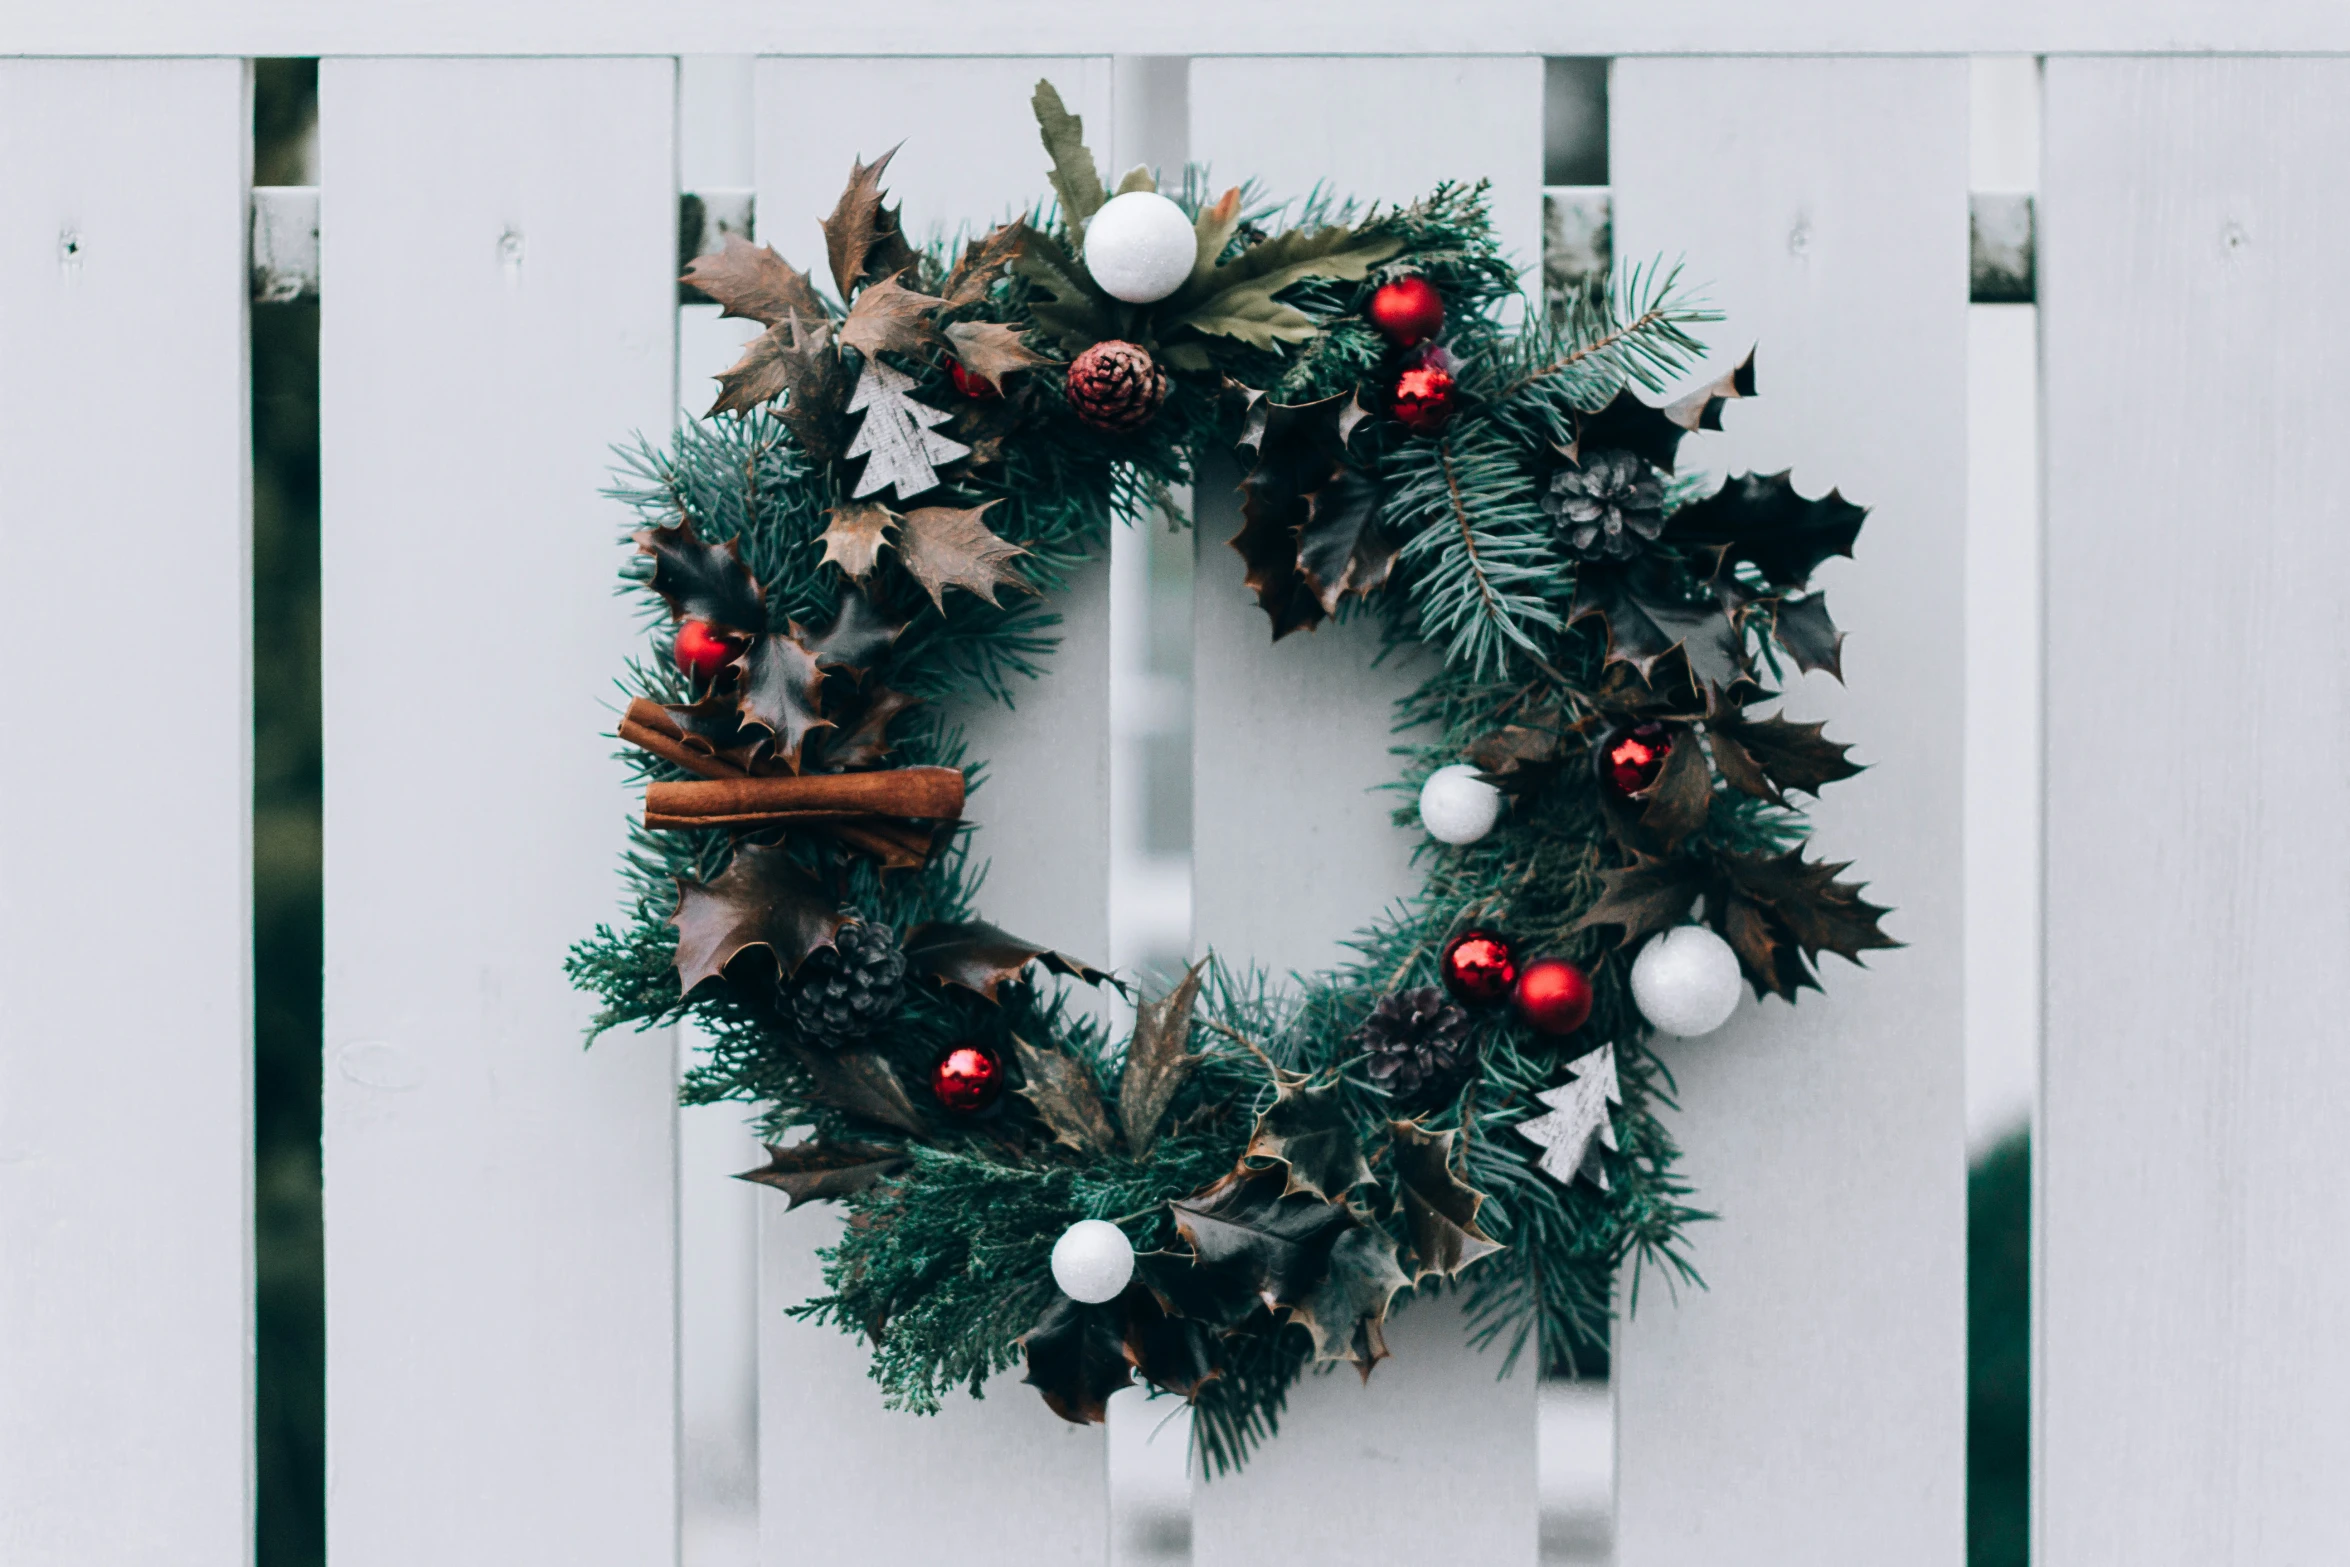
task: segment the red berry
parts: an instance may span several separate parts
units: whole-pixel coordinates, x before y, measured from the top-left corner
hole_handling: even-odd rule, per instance
[[[969,370],[958,360],[949,360],[950,377],[958,393],[969,399],[983,400],[1001,396],[1001,389],[987,378]]]
[[[1438,336],[1446,317],[1440,292],[1423,277],[1407,276],[1384,285],[1375,292],[1366,312],[1372,323],[1397,346],[1408,348]]]
[[[1536,1030],[1559,1037],[1581,1028],[1593,1009],[1593,992],[1588,978],[1579,967],[1561,958],[1544,958],[1527,965],[1519,977],[1514,999],[1521,1017]]]
[[[1406,370],[1398,377],[1391,403],[1391,411],[1398,420],[1417,433],[1430,433],[1442,427],[1452,412],[1454,393],[1453,377],[1445,371],[1429,364]]]
[[[931,1079],[932,1091],[947,1110],[958,1113],[973,1113],[989,1107],[999,1095],[1002,1086],[1003,1068],[1000,1056],[985,1046],[968,1042],[950,1049],[934,1066]]]
[[[679,668],[695,680],[710,680],[736,653],[731,640],[701,619],[688,619],[679,626],[674,643],[674,657]]]

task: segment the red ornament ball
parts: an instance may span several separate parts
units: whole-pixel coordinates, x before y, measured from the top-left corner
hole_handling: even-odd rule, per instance
[[[1443,300],[1437,289],[1423,277],[1407,276],[1385,284],[1375,292],[1365,312],[1375,327],[1398,347],[1408,348],[1436,337],[1443,327],[1445,316]]]
[[[1561,958],[1542,958],[1527,965],[1519,977],[1514,998],[1519,1015],[1535,1030],[1556,1036],[1571,1034],[1583,1025],[1593,1009],[1593,992],[1589,979],[1579,967]]]
[[[697,680],[709,680],[735,655],[736,649],[732,640],[702,619],[687,619],[678,628],[674,643],[674,658],[680,670]]]
[[[1474,1005],[1497,1003],[1509,995],[1518,978],[1518,964],[1509,942],[1498,933],[1473,928],[1454,937],[1442,951],[1439,970],[1445,987],[1459,1000]]]
[[[1422,365],[1403,371],[1397,380],[1389,405],[1394,417],[1416,433],[1433,433],[1447,422],[1453,410],[1454,380],[1448,372],[1433,365]]]
[[[960,360],[949,359],[950,376],[955,389],[966,398],[974,400],[986,400],[1001,396],[1001,389],[987,378],[967,369]]]
[[[985,1045],[966,1043],[954,1047],[939,1059],[931,1073],[931,1089],[945,1108],[965,1115],[983,1110],[995,1102],[1003,1087],[1003,1065],[1000,1057]]]
[[[1675,743],[1673,732],[1660,723],[1647,722],[1616,732],[1603,742],[1598,755],[1598,769],[1603,784],[1619,795],[1628,797],[1646,790],[1655,783]]]

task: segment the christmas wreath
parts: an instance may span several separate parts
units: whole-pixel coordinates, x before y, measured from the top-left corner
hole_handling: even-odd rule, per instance
[[[1695,361],[1703,321],[1666,272],[1637,272],[1505,325],[1518,282],[1491,235],[1482,186],[1446,186],[1400,208],[1284,207],[1187,178],[1171,196],[1140,168],[1106,190],[1074,116],[1037,87],[1054,202],[944,254],[912,248],[880,184],[889,158],[857,166],[824,228],[833,299],[771,249],[731,240],[685,281],[762,326],[706,419],[628,453],[621,495],[645,521],[625,571],[652,624],[618,728],[645,788],[627,859],[628,915],[574,949],[573,977],[602,998],[597,1028],[695,1018],[709,1041],[684,1094],[760,1105],[772,1160],[746,1178],[850,1213],[805,1315],[867,1337],[887,1400],[919,1412],[1017,1362],[1061,1416],[1092,1421],[1132,1378],[1190,1402],[1204,1468],[1228,1469],[1274,1429],[1289,1384],[1319,1362],[1373,1368],[1399,1295],[1458,1287],[1476,1340],[1561,1360],[1604,1339],[1619,1264],[1693,1277],[1680,1242],[1694,1211],[1659,1111],[1671,1084],[1646,1041],[1717,1028],[1745,986],[1793,1001],[1821,955],[1891,945],[1841,866],[1804,857],[1805,822],[1790,799],[1858,771],[1817,726],[1761,713],[1785,664],[1839,674],[1840,638],[1809,576],[1854,543],[1864,511],[1759,474],[1709,488],[1674,468],[1679,441],[1752,392],[1751,363],[1667,405],[1646,399]],[[983,922],[960,823],[969,775],[954,705],[1008,695],[1051,648],[1047,596],[1125,520],[1166,513],[1197,452],[1221,445],[1240,458],[1247,579],[1277,638],[1355,612],[1444,656],[1400,713],[1427,877],[1412,900],[1354,937],[1352,962],[1284,985],[1210,957],[1137,1008],[1123,1041],[1046,974],[1117,986],[1109,974]]]

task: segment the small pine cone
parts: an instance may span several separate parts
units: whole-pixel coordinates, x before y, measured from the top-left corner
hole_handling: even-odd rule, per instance
[[[802,1032],[811,1042],[834,1048],[847,1046],[870,1035],[896,1013],[903,999],[906,959],[890,926],[856,919],[839,930],[832,948],[820,948],[809,955],[795,975],[785,983],[785,1006]]]
[[[1541,501],[1563,546],[1581,559],[1627,558],[1658,537],[1664,525],[1662,481],[1644,460],[1624,450],[1599,450],[1584,457],[1579,464],[1558,469]]]
[[[1167,395],[1168,378],[1144,347],[1120,340],[1103,340],[1079,353],[1066,374],[1068,401],[1081,420],[1097,429],[1120,433],[1140,428],[1155,415]]]
[[[1368,1054],[1368,1073],[1374,1083],[1401,1104],[1431,1104],[1442,1100],[1458,1089],[1476,1062],[1476,1052],[1470,1037],[1470,1018],[1462,1008],[1447,1001],[1439,988],[1423,987],[1383,996],[1366,1022],[1351,1036],[1350,1045]]]

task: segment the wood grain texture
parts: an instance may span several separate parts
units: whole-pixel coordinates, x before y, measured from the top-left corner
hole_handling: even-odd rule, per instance
[[[1788,468],[1806,495],[1836,487],[1874,510],[1854,561],[1833,561],[1817,576],[1847,632],[1848,688],[1817,675],[1792,685],[1786,711],[1854,744],[1867,773],[1832,789],[1813,815],[1818,855],[1856,863],[1905,950],[1871,954],[1866,971],[1834,959],[1799,1006],[1748,1001],[1716,1036],[1665,1045],[1682,1111],[1668,1115],[1701,1203],[1721,1218],[1694,1231],[1692,1253],[1710,1288],[1670,1298],[1653,1278],[1617,1334],[1618,1560],[1644,1567],[1739,1561],[1954,1567],[1963,1557],[1965,1275],[1962,836],[1968,84],[1965,60],[1720,60],[1620,60],[1613,71],[1611,149],[1618,260],[1682,254],[1729,320],[1708,330],[1717,370],[1757,343],[1759,399],[1729,411],[1729,431],[1684,446],[1688,466],[1716,474]]]
[[[0,1558],[15,1567],[238,1567],[252,1552],[249,486],[245,223],[251,129],[246,72],[240,61],[0,61],[0,529],[12,586],[0,640],[25,696],[48,710],[11,737],[0,826],[0,1493]]]
[[[674,403],[673,61],[327,61],[320,72],[324,264],[334,279],[322,318],[323,590],[326,780],[326,1215],[328,1242],[330,1553],[338,1565],[674,1562],[677,1525],[675,1125],[671,1034],[617,1034],[581,1051],[592,1002],[565,981],[563,952],[615,909],[612,856],[630,805],[613,752],[610,679],[635,641],[630,610],[612,591],[627,516],[602,498],[613,441],[668,428]],[[494,770],[519,782],[509,791],[451,789],[452,773]]]
[[[2341,1560],[2350,1544],[2335,1470],[2350,1436],[2350,1355],[2341,1333],[2350,1188],[2342,1176],[2344,952],[2350,949],[2350,625],[2338,589],[2350,559],[2338,441],[2350,404],[2337,367],[2350,316],[2340,284],[2350,213],[2339,172],[2350,155],[2350,61],[2050,61],[2045,78],[2043,340],[2047,521],[2047,1005],[2039,1152],[2035,1561],[2266,1564]]]
[[[1341,955],[1338,942],[1416,884],[1409,857],[1419,834],[1394,827],[1392,704],[1433,667],[1421,656],[1369,668],[1379,642],[1370,619],[1294,635],[1275,646],[1228,541],[1238,527],[1234,469],[1221,459],[1203,465],[1199,486],[1195,622],[1194,829],[1195,947],[1275,973],[1323,967]],[[1529,1565],[1536,1557],[1535,1378],[1530,1364],[1498,1383],[1499,1356],[1469,1351],[1452,1301],[1418,1301],[1389,1336],[1395,1356],[1362,1385],[1350,1374],[1307,1379],[1294,1390],[1278,1436],[1238,1475],[1194,1486],[1194,1560],[1204,1567],[1260,1561],[1272,1540],[1299,1567],[1415,1559]],[[1539,257],[1541,63],[1537,60],[1197,60],[1191,77],[1191,156],[1232,180],[1255,176],[1272,192],[1302,194],[1318,180],[1363,199],[1408,199],[1441,179],[1494,178],[1503,239],[1530,265]],[[1298,106],[1387,102],[1408,90],[1415,106],[1410,117],[1302,114]],[[1412,1505],[1397,1506],[1397,1484],[1411,1486]]]
[[[785,1319],[784,1310],[823,1289],[814,1253],[840,1222],[830,1209],[785,1213],[780,1199],[762,1204],[760,1325],[762,1560],[779,1566],[832,1556],[888,1561],[928,1559],[950,1542],[956,1561],[976,1566],[1100,1561],[1109,1536],[1102,1428],[1064,1424],[1012,1372],[997,1378],[982,1403],[958,1396],[934,1419],[887,1410],[866,1374],[869,1348],[834,1328]],[[884,181],[916,242],[984,226],[1023,211],[1047,189],[1045,157],[1028,104],[1036,79],[1051,77],[1101,155],[1112,152],[1111,71],[1108,59],[980,59],[952,60],[761,60],[755,77],[759,238],[822,276],[819,218],[831,211],[854,157],[869,161],[903,141]],[[1059,604],[1062,641],[1042,679],[1017,691],[1017,708],[974,705],[964,717],[972,753],[987,769],[968,809],[975,856],[991,863],[981,904],[987,920],[1096,962],[1108,951],[1109,671],[1107,561],[1085,569]],[[880,1502],[875,1475],[920,1474],[921,1486]]]

